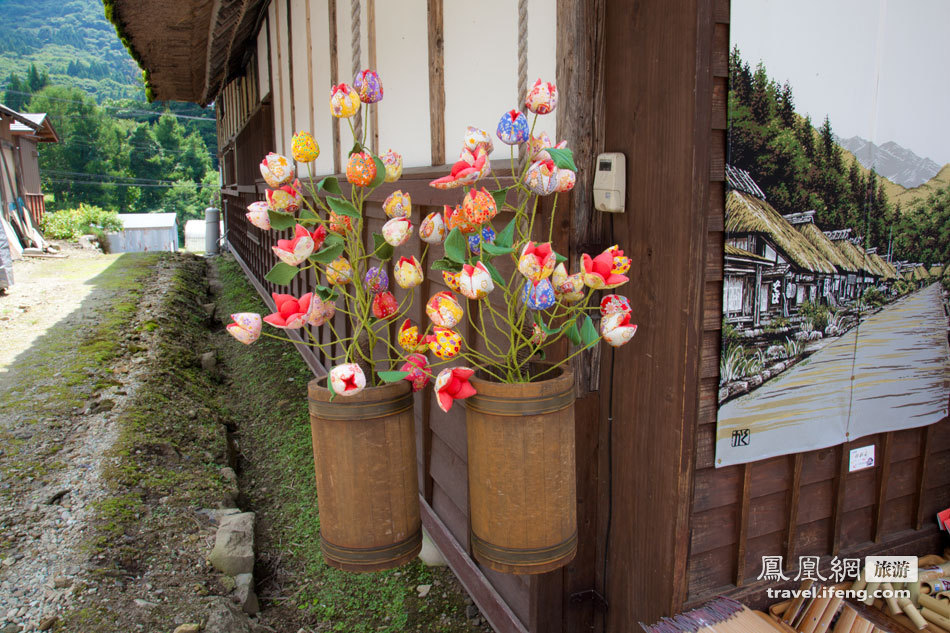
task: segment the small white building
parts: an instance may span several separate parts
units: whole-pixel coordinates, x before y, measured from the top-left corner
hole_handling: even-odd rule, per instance
[[[176,213],[138,213],[136,214],[118,214],[123,223],[124,230],[120,232],[107,234],[109,252],[115,253],[120,252],[177,251],[179,247],[179,240]]]
[[[184,234],[184,250],[191,252],[205,252],[206,248],[206,243],[205,238],[207,226],[207,221],[204,219],[193,219],[185,221]],[[219,221],[219,227],[218,236],[223,235],[223,221]]]

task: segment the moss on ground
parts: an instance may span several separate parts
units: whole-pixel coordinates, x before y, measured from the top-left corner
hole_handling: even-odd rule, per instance
[[[312,374],[291,344],[263,337],[251,346],[243,346],[221,331],[219,355],[234,383],[221,403],[237,426],[243,455],[245,491],[259,519],[261,548],[265,553],[277,550],[283,558],[279,568],[270,569],[275,586],[283,585],[280,601],[265,605],[269,609],[298,610],[301,623],[322,630],[355,632],[420,630],[448,632],[480,630],[470,626],[465,615],[465,595],[447,569],[430,570],[417,560],[396,570],[366,574],[346,573],[325,565],[319,547],[319,518],[314,482],[314,469],[306,389]],[[228,323],[227,315],[237,312],[268,312],[232,258],[217,258],[217,270],[223,289],[219,296],[217,313]],[[417,596],[416,587],[421,584],[433,584],[432,590],[424,600]]]

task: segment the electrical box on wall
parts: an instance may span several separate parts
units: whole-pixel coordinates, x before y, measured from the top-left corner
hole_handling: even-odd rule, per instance
[[[624,212],[625,196],[625,180],[626,174],[624,153],[602,153],[597,156],[593,189],[594,205],[596,209],[603,212],[620,213]]]

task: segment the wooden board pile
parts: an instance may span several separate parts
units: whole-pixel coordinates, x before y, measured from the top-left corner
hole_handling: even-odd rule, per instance
[[[668,618],[664,618],[652,625],[640,624],[646,633],[784,633],[784,629],[777,622],[761,611],[752,610],[740,603],[727,598],[718,598],[694,610]]]

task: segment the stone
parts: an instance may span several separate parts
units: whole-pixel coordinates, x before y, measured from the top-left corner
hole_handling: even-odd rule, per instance
[[[201,305],[209,319],[213,319],[214,314],[215,310],[215,303],[206,303]]]
[[[96,236],[92,234],[80,236],[78,241],[80,248],[94,250],[98,249],[98,241]]]
[[[23,629],[19,625],[13,624],[9,624],[0,629],[0,633],[19,633]]]
[[[422,546],[419,557],[426,566],[431,567],[442,567],[446,566],[446,561],[427,533],[423,529]]]
[[[216,353],[213,351],[209,351],[204,353],[200,355],[200,361],[202,369],[206,371],[211,372],[215,371],[216,367]]]
[[[425,598],[428,594],[431,589],[432,584],[421,584],[416,587],[416,590],[419,598]]]
[[[152,602],[142,599],[134,599],[134,603],[137,607],[144,608],[149,608],[153,607],[158,606],[157,603]]]
[[[38,627],[40,631],[46,631],[52,628],[58,621],[59,617],[54,615],[52,616],[46,617],[40,620]]]
[[[65,577],[61,576],[57,576],[53,578],[53,582],[54,588],[60,589],[68,587],[72,584],[72,581]]]
[[[233,468],[227,466],[220,468],[219,472],[226,483],[226,492],[232,496],[236,497],[239,493],[238,478],[236,473]]]
[[[235,588],[232,593],[232,597],[247,615],[254,615],[260,611],[259,602],[254,587],[253,576],[249,573],[234,576]]]
[[[247,615],[242,612],[228,598],[216,597],[210,603],[210,613],[202,633],[261,633],[267,630],[251,621]]]
[[[188,623],[177,626],[173,633],[199,633],[200,629],[200,625],[196,623]]]
[[[232,576],[252,572],[254,564],[254,529],[255,515],[252,511],[223,517],[217,533],[214,547],[208,559],[214,567],[223,573]]]
[[[471,620],[479,616],[479,611],[477,607],[473,604],[466,606],[466,617]]]

